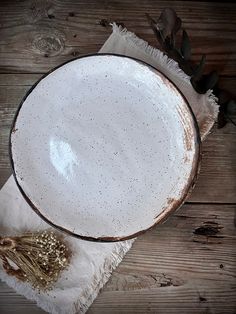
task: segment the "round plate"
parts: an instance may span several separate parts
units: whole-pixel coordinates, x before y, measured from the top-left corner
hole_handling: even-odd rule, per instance
[[[11,132],[10,143],[11,160],[17,184],[25,198],[35,211],[48,222],[66,232],[89,240],[116,241],[134,237],[143,232],[162,220],[182,203],[194,182],[198,169],[200,145],[199,132],[192,112],[185,99],[171,82],[154,68],[140,61],[127,57],[108,54],[98,54],[78,58],[59,67],[45,76],[31,89],[23,100],[16,115]]]

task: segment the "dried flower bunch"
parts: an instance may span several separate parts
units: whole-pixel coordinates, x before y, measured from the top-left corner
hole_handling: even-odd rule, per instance
[[[184,72],[191,77],[191,82],[194,89],[201,94],[206,93],[206,90],[213,89],[214,94],[218,97],[218,101],[220,108],[218,118],[218,128],[222,128],[230,120],[235,126],[236,124],[229,116],[228,109],[236,108],[236,102],[231,99],[231,95],[226,91],[219,88],[218,83],[219,76],[217,72],[213,71],[207,74],[204,74],[204,68],[206,57],[207,56],[203,55],[199,64],[197,66],[191,59],[191,46],[189,36],[185,30],[182,31],[182,39],[179,48],[176,43],[176,37],[178,32],[181,28],[182,22],[174,10],[170,8],[165,8],[162,12],[160,16],[157,20],[153,18],[148,14],[146,14],[149,23],[152,28],[161,47],[165,51],[168,56],[176,61]]]
[[[21,235],[23,236],[9,237],[0,237],[0,259],[2,259],[3,267],[8,274],[14,276],[20,280],[29,282],[33,287],[33,288],[44,291],[52,289],[52,285],[57,281],[61,271],[65,269],[68,266],[71,254],[67,247],[59,236],[55,233],[51,231],[42,231],[44,232],[28,233]]]

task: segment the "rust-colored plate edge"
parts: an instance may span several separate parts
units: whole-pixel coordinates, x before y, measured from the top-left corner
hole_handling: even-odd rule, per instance
[[[62,64],[52,69],[42,76],[29,90],[25,95],[19,105],[15,114],[12,125],[10,130],[9,141],[9,156],[14,178],[17,185],[22,195],[26,201],[35,212],[47,223],[53,227],[65,233],[78,238],[89,241],[100,242],[114,242],[128,240],[136,237],[155,227],[158,224],[166,221],[170,214],[179,209],[186,200],[191,193],[196,183],[198,175],[200,170],[201,152],[201,141],[199,128],[194,114],[186,98],[176,85],[164,74],[151,65],[145,62],[138,59],[120,54],[108,53],[96,53],[80,56],[65,62]],[[128,236],[120,237],[109,237],[109,236],[94,238],[95,237],[84,236],[76,234],[69,230],[61,226],[55,224],[43,215],[40,211],[26,194],[17,179],[12,152],[11,136],[15,131],[15,127],[18,115],[21,108],[24,102],[29,95],[38,84],[44,78],[57,69],[70,62],[72,62],[78,59],[95,56],[98,56],[96,55],[115,56],[131,59],[143,64],[155,71],[161,73],[163,77],[169,81],[178,91],[184,99],[186,104],[193,119],[195,132],[195,146],[196,154],[194,162],[194,166],[191,172],[190,177],[182,194],[182,197],[178,200],[174,200],[170,202],[169,207],[165,208],[156,218],[155,222],[152,226],[148,228],[135,233]]]

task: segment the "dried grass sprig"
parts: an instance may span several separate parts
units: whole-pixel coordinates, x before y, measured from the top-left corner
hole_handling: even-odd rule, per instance
[[[69,264],[71,253],[62,239],[62,238],[52,231],[42,231],[44,232],[27,233],[20,236],[10,237],[0,237],[0,259],[2,259],[2,265],[7,274],[13,276],[22,281],[27,281],[36,289],[45,291],[52,289],[53,284],[58,280],[60,274]]]

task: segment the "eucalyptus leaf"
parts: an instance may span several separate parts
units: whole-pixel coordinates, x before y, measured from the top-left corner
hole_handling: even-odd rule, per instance
[[[229,100],[223,103],[220,103],[220,105],[218,117],[218,128],[221,128],[225,126],[227,122],[228,121],[229,121],[234,125],[236,126],[236,122],[232,119],[232,115],[234,115],[236,111],[236,101],[234,100]]]
[[[207,91],[208,90],[205,85],[205,75],[204,75],[198,80],[196,80],[193,76],[191,79],[191,83],[195,90],[200,94],[205,94]]]
[[[158,41],[163,48],[165,48],[164,39],[161,33],[160,34],[160,30],[157,27],[157,23],[147,12],[146,15],[148,22],[152,29]]]
[[[162,11],[158,20],[155,20],[146,14],[149,22],[162,48],[170,58],[174,59],[182,70],[191,77],[191,83],[196,92],[202,94],[206,93],[209,89],[213,89],[215,94],[219,99],[218,103],[220,107],[218,118],[218,127],[221,128],[230,120],[235,126],[236,124],[229,115],[232,111],[227,108],[234,108],[231,110],[236,110],[236,104],[234,100],[230,101],[230,94],[219,88],[217,83],[219,77],[216,71],[213,71],[209,74],[203,75],[206,58],[204,54],[197,66],[191,61],[191,46],[189,37],[186,31],[183,29],[181,46],[178,48],[176,45],[176,35],[181,27],[182,22],[175,12],[172,8],[167,8]]]
[[[218,87],[216,90],[215,88],[215,95],[216,95],[218,99],[218,103],[220,106],[224,105],[230,101],[231,97],[230,93],[229,93],[226,91],[221,89],[220,91]]]
[[[217,72],[216,71],[212,71],[211,73],[206,76],[205,81],[205,86],[206,90],[213,89],[217,83],[219,79],[219,76]]]
[[[174,27],[172,33],[175,34],[180,30],[182,23],[181,19],[178,17],[177,17]]]
[[[207,56],[203,55],[199,64],[195,69],[194,72],[193,78],[196,82],[199,78],[200,80],[201,75],[202,75],[205,63],[206,57]]]
[[[230,114],[235,115],[236,113],[236,101],[231,99],[230,101],[229,99],[227,106],[227,110],[228,114]]]
[[[173,48],[169,51],[169,52],[168,54],[170,58],[171,58],[177,61],[178,63],[181,58],[182,58],[181,55],[177,49]]]
[[[190,79],[192,85],[196,92],[198,92],[200,94],[204,94],[205,92],[205,90],[202,86],[201,82],[200,81],[196,81],[193,77]]]
[[[180,50],[181,48],[181,53],[183,57],[185,60],[189,60],[191,57],[191,46],[189,38],[187,33],[184,29],[183,31],[181,47]]]
[[[236,122],[230,117],[229,118],[228,114],[225,114],[225,117],[235,126],[236,126]]]
[[[224,127],[227,123],[227,120],[223,111],[219,111],[217,122],[217,128],[220,129]]]
[[[162,32],[164,38],[169,37],[171,37],[171,34],[174,33],[174,34],[177,33],[177,32],[181,26],[181,22],[176,13],[172,8],[167,8],[162,11],[162,12],[159,19],[158,20],[157,25],[158,29]]]
[[[146,14],[145,14],[150,25],[156,25],[157,23],[157,21],[152,18],[147,12]]]

